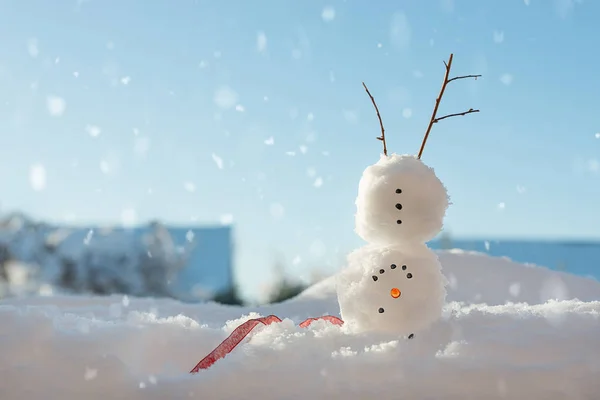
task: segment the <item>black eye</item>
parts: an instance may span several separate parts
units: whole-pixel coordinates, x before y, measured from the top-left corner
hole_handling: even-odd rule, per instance
[[[409,273],[405,276],[409,279],[410,279],[414,276],[410,273]]]
[[[376,276],[372,276],[373,281],[377,281],[378,279],[378,277]]]
[[[402,267],[402,270],[406,270],[407,268],[406,264],[405,266],[404,264]]]
[[[396,264],[391,264],[390,268],[393,269],[395,269],[397,267]]]
[[[384,269],[380,269],[379,272],[381,274],[382,274],[386,271]]]
[[[402,204],[399,203],[394,206],[399,210],[403,209],[402,208]]]
[[[402,224],[402,221],[401,220],[397,220],[397,224]]]
[[[383,308],[379,308],[378,311],[380,313],[384,313],[384,309]]]
[[[396,188],[396,193],[398,194],[402,193],[402,190],[398,188],[397,190]]]

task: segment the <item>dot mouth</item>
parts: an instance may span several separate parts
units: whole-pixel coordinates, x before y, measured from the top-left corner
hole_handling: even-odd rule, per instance
[[[390,291],[390,293],[391,297],[395,299],[400,297],[401,295],[401,291],[397,288],[392,288]]]

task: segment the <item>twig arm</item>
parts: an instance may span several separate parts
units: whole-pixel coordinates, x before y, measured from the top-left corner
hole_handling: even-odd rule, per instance
[[[379,121],[381,132],[381,136],[376,138],[377,139],[383,142],[383,153],[386,157],[387,155],[387,150],[385,136],[385,131],[381,116],[377,105],[374,98],[371,94],[365,83],[363,82],[362,84],[368,95],[369,96],[376,111],[377,116]]]
[[[425,146],[433,125],[444,119],[457,116],[463,116],[472,113],[477,113],[479,110],[470,109],[467,111],[460,113],[449,114],[441,117],[437,117],[437,114],[440,103],[445,91],[446,87],[450,82],[462,79],[472,78],[476,79],[482,75],[471,75],[457,76],[449,79],[449,75],[452,66],[453,56],[451,53],[448,62],[444,61],[445,71],[444,80],[439,94],[436,99],[435,106],[433,111],[426,131],[417,157],[420,159],[424,150]]]

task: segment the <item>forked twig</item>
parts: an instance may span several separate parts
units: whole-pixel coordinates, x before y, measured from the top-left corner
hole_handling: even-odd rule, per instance
[[[376,138],[377,139],[383,142],[383,153],[386,157],[387,155],[387,150],[385,136],[385,131],[378,107],[373,96],[371,94],[365,83],[363,82],[362,84],[370,98],[375,109],[377,114],[378,119],[380,124],[381,132],[381,136]]]
[[[436,100],[434,109],[421,146],[417,157],[420,159],[424,150],[424,148],[432,128],[432,125],[444,119],[457,116],[463,116],[472,113],[477,113],[479,110],[470,109],[467,111],[460,113],[449,114],[438,118],[437,113],[439,106],[447,85],[451,82],[457,80],[471,78],[476,79],[482,75],[468,75],[449,78],[451,68],[453,59],[453,54],[451,54],[447,63],[444,61],[445,68],[446,70],[443,83],[439,94]]]

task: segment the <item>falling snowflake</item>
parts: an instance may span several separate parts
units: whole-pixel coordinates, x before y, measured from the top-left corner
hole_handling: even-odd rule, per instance
[[[222,158],[217,155],[214,152],[212,155],[212,158],[215,163],[219,169],[223,169],[223,162]]]
[[[333,6],[327,6],[322,10],[321,17],[325,22],[329,22],[334,20],[336,15],[336,14],[335,10]]]
[[[45,167],[41,164],[35,164],[30,167],[30,171],[29,176],[31,188],[35,191],[43,191],[46,186],[46,172]]]
[[[56,96],[52,95],[47,97],[46,101],[47,109],[50,115],[54,117],[58,117],[63,115],[66,109],[66,102],[63,98]]]
[[[101,129],[99,126],[88,124],[85,129],[88,134],[92,137],[98,137],[101,133]]]

